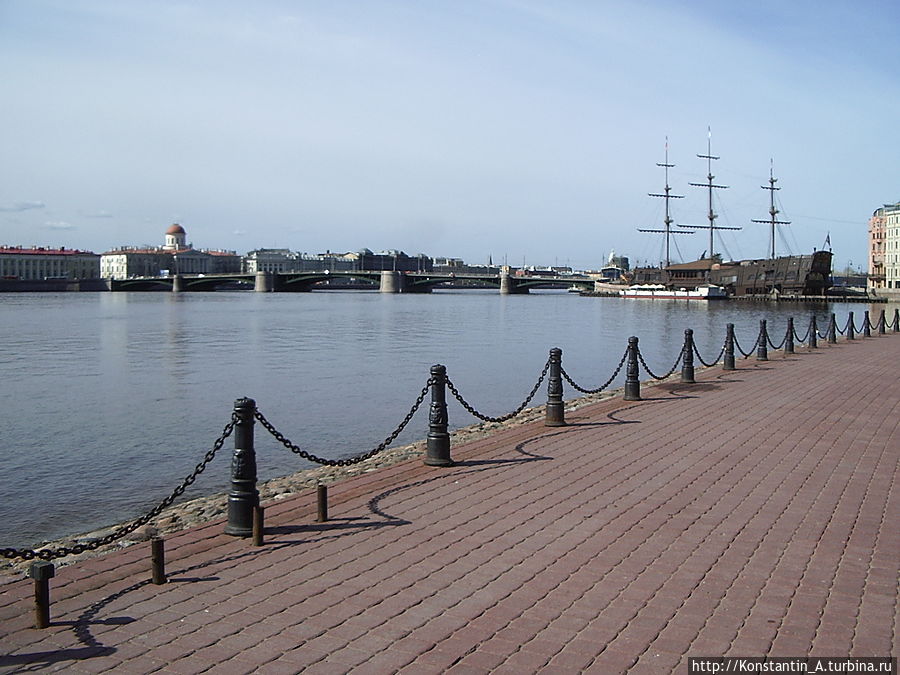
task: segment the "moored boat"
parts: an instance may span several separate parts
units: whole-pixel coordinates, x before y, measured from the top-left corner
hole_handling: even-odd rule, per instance
[[[710,284],[701,285],[691,289],[683,288],[671,288],[661,284],[648,284],[644,285],[634,285],[620,291],[620,295],[625,298],[638,299],[666,299],[689,300],[706,300],[725,299],[729,296],[722,287]]]

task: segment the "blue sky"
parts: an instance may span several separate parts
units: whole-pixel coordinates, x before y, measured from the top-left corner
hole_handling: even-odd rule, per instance
[[[718,224],[744,228],[724,233],[716,248],[732,258],[765,256],[769,246],[767,228],[749,221],[767,216],[770,160],[782,189],[777,195],[783,219],[792,221],[776,244],[779,252],[808,253],[830,234],[836,267],[865,262],[867,221],[875,207],[900,200],[900,42],[900,3],[889,1],[622,2],[555,0],[169,2],[165,0],[0,0],[0,72],[2,76],[0,192],[0,244],[71,246],[101,251],[120,245],[160,244],[167,225],[180,221],[195,246],[245,251],[274,246],[310,252],[392,248],[483,261],[599,267],[611,250],[650,264],[661,258],[661,237],[636,231],[661,225],[663,203],[646,195],[663,189],[662,161],[667,136],[673,193],[686,195],[672,204],[676,223],[705,223],[706,192],[687,184],[705,180],[708,128],[716,174]],[[682,259],[694,259],[708,247],[703,233],[677,239]]]

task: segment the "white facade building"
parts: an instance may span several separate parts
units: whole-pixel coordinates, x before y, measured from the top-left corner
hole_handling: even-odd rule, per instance
[[[900,202],[893,204],[887,204],[875,211],[869,222],[869,286],[890,295],[900,295]]]

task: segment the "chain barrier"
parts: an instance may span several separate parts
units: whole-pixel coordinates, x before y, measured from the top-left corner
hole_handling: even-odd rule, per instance
[[[696,343],[692,343],[693,349],[694,354],[702,365],[706,367],[711,367],[718,363],[722,358],[727,347],[723,344],[722,348],[719,353],[715,360],[708,364],[702,357],[699,351],[696,346]]]
[[[75,544],[70,547],[61,547],[54,549],[45,548],[40,550],[7,548],[0,549],[0,557],[8,559],[17,559],[30,560],[37,558],[48,561],[67,556],[95,550],[127,535],[149,522],[169,506],[193,484],[222,447],[226,439],[232,434],[236,421],[236,416],[233,412],[231,419],[211,449],[205,454],[204,458],[173,492],[149,512],[133,521],[116,529],[108,535],[82,544]]]
[[[627,359],[628,354],[628,350],[626,349],[619,363],[611,377],[602,385],[600,387],[593,389],[587,389],[580,386],[569,376],[565,369],[561,367],[561,375],[570,385],[580,393],[589,395],[599,393],[607,388],[616,378],[621,370]]]
[[[637,350],[637,356],[645,371],[655,380],[663,380],[671,376],[676,371],[684,356],[684,346],[683,346],[673,366],[665,375],[660,376],[653,373],[647,365],[639,348]]]
[[[264,416],[258,409],[254,413],[255,419],[280,443],[289,450],[307,460],[315,463],[330,466],[350,466],[366,460],[378,454],[391,444],[409,423],[423,402],[431,385],[436,382],[430,377],[404,419],[390,435],[375,448],[367,452],[350,458],[335,460],[322,458],[303,450],[280,433]]]
[[[548,372],[550,365],[550,361],[548,359],[538,380],[527,397],[521,405],[512,412],[500,417],[493,417],[485,415],[479,412],[470,404],[464,399],[455,386],[448,378],[445,380],[447,387],[460,404],[471,414],[477,418],[487,422],[500,423],[510,420],[519,414],[525,409],[537,392],[541,384],[544,380]]]
[[[776,346],[766,332],[766,339],[768,344],[771,348],[775,350],[779,350],[783,348],[787,340],[787,334],[786,332],[781,342]]]
[[[848,315],[848,319],[843,330],[838,328],[836,323],[835,321],[834,327],[835,331],[840,335],[844,335],[848,329],[850,324],[850,318]]]
[[[736,335],[734,337],[734,342],[735,346],[743,357],[748,358],[752,355],[756,345],[759,343],[759,339],[762,334],[761,329],[754,341],[754,347],[749,351],[744,351],[740,345],[738,339]]]
[[[803,337],[804,338],[800,338],[796,330],[794,330],[794,336],[795,340],[799,343],[805,344],[810,336],[811,325],[807,325],[807,330]]]

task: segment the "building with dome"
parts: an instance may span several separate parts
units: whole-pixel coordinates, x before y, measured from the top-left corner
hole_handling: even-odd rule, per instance
[[[176,222],[165,231],[164,245],[156,247],[121,247],[102,253],[100,257],[100,273],[102,278],[123,279],[138,277],[167,276],[179,274],[203,274],[236,273],[241,271],[241,258],[233,251],[202,249],[194,249],[193,245],[187,242],[186,230]]]

